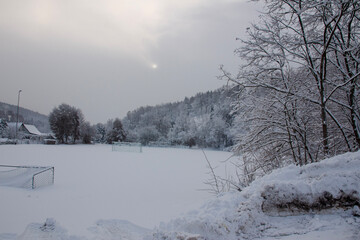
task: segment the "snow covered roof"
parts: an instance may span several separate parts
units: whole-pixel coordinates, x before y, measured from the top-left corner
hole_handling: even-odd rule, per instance
[[[24,124],[22,125],[28,130],[30,134],[37,135],[43,135],[34,125]]]

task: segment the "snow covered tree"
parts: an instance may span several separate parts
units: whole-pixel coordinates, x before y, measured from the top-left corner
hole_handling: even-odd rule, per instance
[[[92,127],[90,123],[86,121],[83,121],[80,126],[80,134],[82,141],[82,143],[86,144],[90,144],[91,143],[93,138],[95,134],[95,130],[94,127]]]
[[[139,140],[141,144],[146,145],[147,145],[151,142],[155,142],[159,139],[160,135],[159,131],[157,130],[155,126],[151,125],[151,126],[144,127],[139,130],[138,132],[139,136]]]
[[[360,145],[360,137],[359,122],[360,118],[359,113],[359,104],[358,83],[360,71],[359,69],[360,57],[360,37],[359,33],[360,29],[360,1],[343,1],[326,5],[326,11],[331,15],[341,12],[343,16],[342,18],[338,18],[337,24],[332,24],[328,29],[334,32],[334,41],[329,43],[332,53],[331,57],[329,61],[331,65],[335,70],[332,72],[337,80],[337,84],[334,91],[330,92],[327,98],[335,104],[342,108],[342,111],[346,113],[347,119],[350,123],[352,131],[352,137],[354,137],[356,141],[357,149]],[[323,14],[323,22],[329,22],[330,18]]]
[[[106,141],[106,126],[104,125],[105,124],[99,123],[95,125],[95,138],[96,142],[101,143],[105,143]]]
[[[236,124],[244,128],[238,132],[236,151],[242,154],[243,163],[238,164],[245,170],[246,174],[265,173],[290,162],[301,165],[317,161],[329,156],[349,151],[357,151],[360,147],[359,123],[360,119],[359,102],[359,91],[360,29],[360,1],[356,0],[331,1],[314,0],[265,0],[265,13],[260,18],[260,22],[247,28],[248,38],[241,40],[241,46],[235,51],[245,63],[241,67],[237,75],[233,76],[222,67],[222,78],[235,84],[241,98],[237,100],[234,110],[238,113]]]
[[[221,149],[232,145],[234,135],[232,130],[233,126],[234,115],[232,111],[231,103],[235,93],[232,89],[222,88],[217,90],[204,93],[198,93],[196,96],[184,99],[184,101],[153,106],[141,107],[140,108],[128,113],[126,117],[122,120],[127,136],[128,141],[139,142],[158,142],[159,144],[193,146],[207,147]]]
[[[80,137],[80,129],[79,129],[82,117],[81,110],[71,106],[67,104],[62,104],[52,110],[49,116],[49,121],[50,127],[52,131],[60,142],[61,143],[67,143],[71,139],[73,143]]]
[[[107,143],[117,142],[120,141],[125,141],[126,139],[126,135],[124,130],[123,127],[122,123],[120,119],[116,118],[112,123],[112,126],[111,131],[110,129],[107,133],[106,139],[107,137]]]
[[[0,137],[5,137],[6,133],[7,126],[6,121],[0,118]]]
[[[265,1],[266,11],[261,17],[261,22],[248,28],[249,39],[242,40],[242,46],[236,51],[242,59],[246,61],[237,77],[233,77],[223,69],[223,77],[244,88],[243,94],[247,94],[248,102],[239,105],[250,103],[253,108],[249,110],[250,116],[246,119],[255,122],[251,126],[252,137],[244,138],[240,146],[253,145],[259,146],[257,153],[263,149],[263,156],[270,156],[268,152],[272,152],[273,159],[281,160],[289,153],[296,163],[303,163],[314,161],[336,153],[355,150],[359,148],[357,123],[359,119],[357,86],[356,82],[359,77],[358,58],[359,46],[359,1],[348,0],[344,1],[276,0]],[[352,125],[353,132],[348,131]]]

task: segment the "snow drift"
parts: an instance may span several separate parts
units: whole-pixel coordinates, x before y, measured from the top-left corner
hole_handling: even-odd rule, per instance
[[[200,209],[187,214],[166,224],[162,224],[150,239],[174,239],[178,236],[182,239],[248,239],[272,237],[288,237],[296,234],[296,240],[302,237],[314,239],[321,239],[325,237],[329,239],[358,239],[360,226],[359,212],[360,200],[360,152],[345,154],[302,167],[292,165],[275,171],[270,174],[255,181],[247,188],[241,192],[229,193],[208,202]],[[312,235],[316,231],[316,236]]]

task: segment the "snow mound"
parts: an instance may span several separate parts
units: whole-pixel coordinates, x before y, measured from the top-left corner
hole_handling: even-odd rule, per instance
[[[292,212],[327,209],[337,207],[341,207],[345,208],[359,205],[360,201],[360,155],[351,153],[341,156],[332,158],[322,162],[305,166],[301,168],[293,166],[283,169],[279,169],[269,176],[266,177],[261,180],[261,196],[264,200],[262,205],[263,211],[267,212],[283,210],[286,212]]]
[[[16,239],[19,240],[38,240],[42,239],[51,240],[84,240],[84,238],[82,238],[74,236],[69,236],[66,230],[59,225],[58,225],[54,219],[50,218],[48,218],[44,224],[37,223],[33,223],[29,224],[23,234],[22,234]]]
[[[187,214],[166,224],[162,224],[153,235],[153,239],[207,239],[212,240],[229,239],[243,239],[266,238],[293,239],[290,237],[296,235],[296,239],[322,239],[326,237],[330,239],[358,239],[360,226],[359,212],[360,200],[360,152],[345,154],[302,167],[292,165],[275,171],[267,176],[258,179],[240,193],[236,192],[226,194],[208,202],[200,209]],[[196,237],[187,238],[181,236],[192,236],[196,235]]]

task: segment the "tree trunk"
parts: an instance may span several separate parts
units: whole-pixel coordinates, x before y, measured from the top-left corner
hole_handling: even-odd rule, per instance
[[[321,117],[322,133],[323,151],[325,157],[327,156],[329,152],[328,133],[327,119],[326,106],[324,99],[324,88],[322,80],[320,83],[320,92],[321,102],[320,106],[321,110]]]
[[[355,138],[358,148],[360,147],[360,137],[359,128],[358,128],[356,112],[355,107],[355,80],[354,83],[351,85],[349,97],[349,102],[351,109],[350,108],[351,114],[351,123]]]

